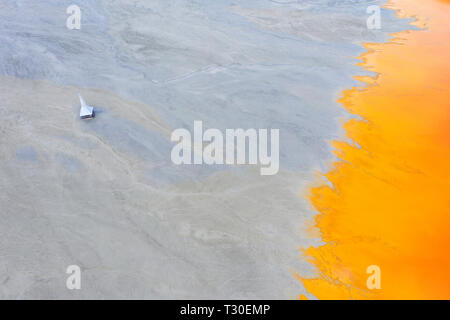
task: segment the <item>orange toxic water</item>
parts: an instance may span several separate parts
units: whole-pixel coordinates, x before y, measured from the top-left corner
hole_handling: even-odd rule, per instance
[[[340,101],[345,108],[361,118],[347,121],[344,126],[347,137],[356,143],[332,142],[339,160],[325,176],[331,182],[311,189],[310,200],[319,213],[316,218],[316,227],[320,232],[324,246],[307,248],[304,252],[318,271],[315,278],[301,280],[309,293],[320,299],[450,299],[450,33],[450,1],[436,0],[391,0],[386,6],[396,11],[400,17],[413,17],[419,29],[395,34],[393,40],[383,44],[364,44],[368,51],[361,58],[360,67],[377,73],[376,77],[359,77],[362,86],[345,91]],[[379,267],[379,273],[372,270],[366,271],[369,266]],[[381,288],[368,288],[375,283]],[[377,276],[368,282],[369,276]]]

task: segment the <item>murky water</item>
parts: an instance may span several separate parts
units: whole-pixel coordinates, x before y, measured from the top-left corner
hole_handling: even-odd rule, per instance
[[[302,196],[318,168],[323,168],[332,155],[327,141],[340,136],[337,118],[349,115],[335,102],[341,90],[357,83],[351,76],[368,74],[354,65],[354,57],[365,51],[359,44],[364,41],[384,41],[389,32],[405,30],[408,21],[397,19],[391,11],[383,10],[382,30],[368,30],[366,9],[373,1],[181,1],[143,1],[121,0],[114,1],[0,0],[0,131],[0,206],[2,243],[0,255],[7,262],[0,265],[0,297],[31,298],[294,298],[305,289],[292,277],[292,269],[306,275],[311,272],[310,264],[298,258],[298,247],[318,243],[304,231],[305,222],[315,214]],[[170,157],[169,132],[178,127],[192,128],[194,120],[201,120],[206,128],[280,128],[280,173],[272,177],[261,177],[258,170],[246,167],[173,166]],[[80,265],[85,278],[80,292],[67,291],[65,268],[72,264]],[[97,109],[97,119],[82,123],[77,117],[79,91]],[[75,2],[82,9],[81,30],[66,29],[66,8]]]

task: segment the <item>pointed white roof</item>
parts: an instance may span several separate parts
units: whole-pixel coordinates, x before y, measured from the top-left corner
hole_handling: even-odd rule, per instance
[[[78,94],[80,101],[81,106],[80,111],[80,117],[91,117],[93,114],[93,110],[94,108],[86,104],[86,103],[83,98],[82,98],[80,94]]]

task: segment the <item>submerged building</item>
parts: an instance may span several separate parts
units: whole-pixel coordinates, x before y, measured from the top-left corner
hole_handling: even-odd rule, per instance
[[[78,95],[80,100],[81,107],[80,110],[80,118],[83,119],[91,119],[95,117],[95,112],[93,107],[86,104],[86,103],[79,93]]]

